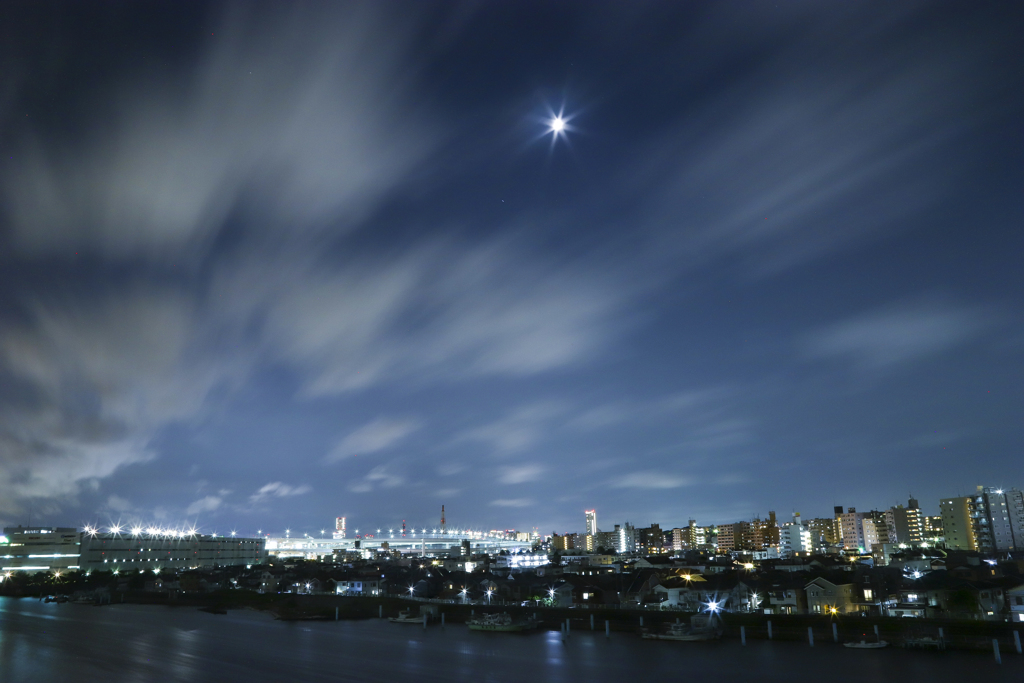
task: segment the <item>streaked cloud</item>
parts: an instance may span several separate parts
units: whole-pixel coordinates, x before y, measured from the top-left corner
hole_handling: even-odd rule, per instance
[[[939,354],[968,342],[993,324],[991,313],[982,309],[930,301],[900,304],[866,312],[812,332],[801,339],[801,349],[805,356],[812,359],[845,359],[864,369],[881,370]]]
[[[263,486],[250,496],[249,500],[251,504],[256,505],[277,498],[283,498],[306,494],[312,492],[312,487],[308,485],[301,485],[295,486],[283,483],[284,482],[271,482]]]
[[[427,112],[417,112],[407,54],[414,12],[403,20],[370,6],[292,5],[253,11],[236,8],[225,13],[193,68],[178,72],[148,71],[104,87],[103,103],[87,114],[89,133],[71,145],[27,132],[15,166],[5,163],[0,188],[18,249],[32,253],[81,250],[121,257],[142,255],[162,262],[185,250],[205,247],[241,205],[249,228],[275,231],[318,230],[362,217],[398,179],[408,173],[439,140]]]
[[[392,488],[405,484],[406,478],[394,472],[392,464],[386,464],[375,467],[360,480],[349,486],[349,490],[356,493],[364,493],[372,491],[379,488]]]
[[[546,468],[537,464],[526,463],[524,464],[504,467],[499,470],[498,482],[512,485],[525,483],[540,480]]]
[[[534,505],[534,500],[527,498],[517,498],[515,499],[497,499],[490,502],[489,505],[495,507],[524,508]]]
[[[222,496],[206,496],[191,503],[186,510],[186,515],[197,515],[206,512],[211,512],[220,508],[223,502]],[[262,491],[265,498],[277,494],[269,491],[263,492],[262,488],[254,497],[250,499],[253,503],[263,500],[259,497]]]
[[[674,475],[668,472],[649,470],[630,472],[621,477],[617,477],[608,483],[613,488],[658,489],[670,489],[691,485],[690,479]]]
[[[455,437],[455,442],[482,442],[492,449],[497,455],[506,455],[525,450],[540,441],[547,431],[549,421],[564,414],[566,407],[563,403],[555,401],[543,401],[517,408],[496,421],[464,431]]]
[[[336,462],[347,457],[370,454],[387,449],[400,442],[407,436],[419,429],[421,425],[420,421],[413,419],[378,418],[352,432],[342,439],[323,460],[328,463]]]

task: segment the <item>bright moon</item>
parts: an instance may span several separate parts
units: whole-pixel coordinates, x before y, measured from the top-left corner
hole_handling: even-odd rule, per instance
[[[564,131],[566,123],[564,119],[559,116],[554,118],[550,123],[552,132],[557,133]]]

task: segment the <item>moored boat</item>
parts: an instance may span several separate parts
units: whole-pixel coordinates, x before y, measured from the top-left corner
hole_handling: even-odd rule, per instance
[[[531,619],[519,621],[513,621],[510,615],[506,613],[500,614],[483,614],[466,622],[470,630],[502,632],[520,632],[532,629],[537,627],[537,623]]]
[[[641,634],[644,639],[687,641],[704,641],[718,639],[722,634],[722,629],[709,618],[703,615],[696,615],[691,618],[691,623],[687,625],[678,622],[671,624],[665,633],[645,632]]]
[[[402,610],[397,617],[392,617],[388,620],[393,623],[414,624],[423,624],[424,620],[423,616],[412,616],[410,610]]]
[[[857,642],[848,642],[844,643],[844,647],[858,649],[880,649],[888,646],[888,642],[883,640],[871,642],[864,640]]]

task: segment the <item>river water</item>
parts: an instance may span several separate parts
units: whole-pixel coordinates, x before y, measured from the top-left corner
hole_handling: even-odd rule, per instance
[[[996,664],[991,653],[906,651],[892,648],[874,651],[851,650],[829,643],[808,644],[752,641],[746,646],[730,640],[707,643],[644,641],[637,634],[573,631],[565,642],[558,631],[511,634],[471,632],[463,625],[421,627],[378,620],[327,622],[280,622],[263,613],[237,610],[218,616],[190,609],[135,605],[89,606],[0,598],[0,680],[4,683],[77,681],[110,683],[131,682],[189,682],[378,681],[571,682],[714,679],[726,681],[833,682],[1024,681],[1024,657],[1004,650],[1002,665]]]

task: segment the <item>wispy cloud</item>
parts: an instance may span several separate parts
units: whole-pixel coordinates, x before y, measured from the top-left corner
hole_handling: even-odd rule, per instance
[[[506,455],[524,450],[532,446],[542,439],[547,431],[549,421],[564,414],[566,407],[562,402],[543,401],[518,408],[497,420],[475,428],[464,431],[455,437],[455,443],[466,441],[486,443],[497,455]]]
[[[546,468],[540,465],[528,463],[524,464],[511,466],[500,468],[498,482],[505,484],[520,484],[535,481],[541,478]]]
[[[608,484],[613,488],[660,489],[677,488],[690,485],[690,479],[665,472],[651,470],[632,472],[624,476],[613,479]]]
[[[845,358],[863,369],[882,370],[941,353],[968,342],[993,324],[992,314],[982,309],[927,301],[893,306],[861,314],[810,333],[801,340],[801,352],[809,359]]]
[[[489,505],[496,507],[501,507],[522,508],[534,505],[534,500],[527,498],[519,498],[515,499],[497,499],[490,502]]]
[[[250,227],[279,230],[316,229],[361,217],[395,181],[421,160],[438,138],[426,125],[429,115],[416,116],[407,54],[413,23],[371,8],[305,5],[254,12],[238,9],[226,13],[194,70],[123,80],[91,115],[105,124],[84,127],[93,133],[73,146],[26,134],[26,148],[3,171],[2,192],[18,249],[34,252],[73,248],[121,256],[140,253],[163,260],[167,252],[204,245],[243,202]]]
[[[583,268],[569,269],[547,261],[532,250],[505,241],[469,247],[438,239],[383,257],[370,253],[329,266],[295,253],[261,257],[222,270],[215,284],[222,319],[242,326],[260,320],[267,353],[299,370],[305,378],[304,394],[313,397],[353,391],[402,378],[455,380],[485,376],[523,377],[580,364],[592,358],[621,332],[616,317],[624,303],[624,295],[605,277]]]
[[[306,494],[312,491],[312,487],[308,485],[302,485],[294,486],[279,482],[271,482],[259,488],[249,499],[252,505],[263,503],[275,498],[282,498]]]
[[[0,437],[0,498],[73,496],[82,484],[108,476],[123,467],[152,460],[156,454],[149,443],[155,430],[170,423],[190,420],[200,413],[212,391],[235,383],[248,363],[242,350],[231,359],[210,356],[197,309],[187,297],[167,288],[129,287],[119,291],[101,290],[89,297],[73,294],[32,297],[25,304],[25,313],[19,324],[9,324],[0,338],[0,388]]]
[[[374,468],[359,481],[350,486],[349,490],[356,493],[364,493],[372,491],[378,488],[393,488],[401,485],[405,483],[405,478],[393,472],[392,465],[386,464]]]
[[[207,512],[211,512],[220,508],[223,502],[223,498],[219,496],[211,496],[204,497],[193,502],[186,508],[186,514],[191,516]],[[251,499],[252,502],[257,502],[259,501]]]
[[[915,224],[912,218],[941,201],[964,167],[965,151],[955,144],[969,131],[971,93],[981,84],[976,75],[981,56],[960,44],[950,44],[943,51],[909,49],[897,59],[886,49],[850,64],[847,52],[830,49],[839,27],[821,15],[809,13],[798,20],[805,30],[793,32],[793,23],[763,15],[758,37],[787,35],[788,48],[773,51],[750,68],[720,81],[714,93],[695,102],[690,112],[652,144],[621,186],[630,197],[642,191],[650,198],[639,222],[652,227],[652,259],[673,268],[701,266],[726,256],[753,275],[771,273]],[[854,18],[842,23],[842,43],[906,41],[904,12]],[[731,13],[710,11],[702,19],[705,36],[718,35],[718,30],[744,31]],[[696,40],[680,45],[677,55],[682,64],[691,56],[713,61],[721,46]],[[806,62],[809,53],[828,56],[816,64]],[[958,164],[940,163],[951,154],[957,156]],[[698,77],[682,69],[679,78]]]
[[[370,454],[390,448],[421,427],[420,420],[410,419],[379,418],[350,433],[339,442],[323,460],[327,463],[336,462],[347,457]]]

